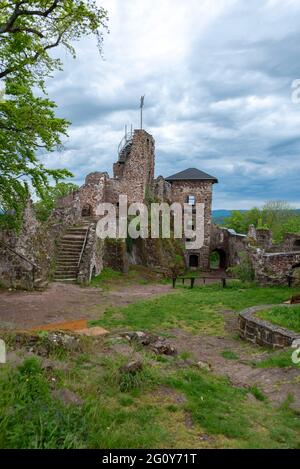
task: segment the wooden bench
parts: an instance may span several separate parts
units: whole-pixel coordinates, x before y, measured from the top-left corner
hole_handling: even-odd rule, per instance
[[[190,286],[191,290],[194,286],[196,278],[197,279],[203,280],[203,285],[207,284],[206,283],[206,280],[220,280],[223,288],[226,288],[227,284],[227,280],[238,280],[235,278],[222,276],[218,277],[209,276],[189,277],[185,277],[181,276],[179,277],[173,277],[172,281],[173,283],[173,288],[175,288],[177,279],[178,280],[182,280],[182,284],[184,285],[185,284],[185,280],[190,280]]]

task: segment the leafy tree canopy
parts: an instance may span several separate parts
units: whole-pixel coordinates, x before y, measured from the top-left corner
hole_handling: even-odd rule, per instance
[[[71,193],[77,190],[80,187],[72,183],[59,182],[54,186],[49,187],[43,191],[43,195],[38,202],[35,203],[35,209],[38,220],[43,221],[47,221],[56,205],[58,199]]]
[[[240,233],[246,234],[248,231],[249,225],[253,224],[257,228],[267,228],[272,230],[274,242],[281,242],[284,234],[289,232],[294,233],[300,232],[300,214],[296,211],[285,201],[269,201],[260,209],[255,207],[248,211],[243,212],[241,211],[233,211],[230,217],[226,218],[223,223],[224,226],[231,228]]]
[[[50,152],[60,148],[63,136],[66,136],[69,123],[65,119],[57,118],[55,114],[56,105],[46,96],[45,81],[54,71],[62,68],[62,62],[52,54],[53,49],[62,45],[75,56],[74,42],[84,36],[91,34],[96,35],[101,50],[102,32],[106,27],[107,17],[106,11],[90,0],[0,0],[0,76],[2,83],[0,94],[0,212],[14,214],[14,222],[18,223],[21,217],[23,206],[29,195],[29,186],[42,198],[45,194],[51,179],[57,181],[71,175],[70,171],[47,169],[36,155],[42,152]]]

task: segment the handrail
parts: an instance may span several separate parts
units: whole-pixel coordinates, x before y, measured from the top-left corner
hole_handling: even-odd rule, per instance
[[[120,155],[123,149],[130,143],[132,143],[133,139],[134,132],[132,131],[129,132],[125,134],[125,135],[120,142],[118,148],[118,155],[120,158]]]
[[[87,241],[88,235],[90,230],[90,226],[92,225],[89,225],[86,231],[86,232],[82,248],[81,250],[79,259],[77,267],[79,269],[83,254]]]
[[[24,256],[13,249],[8,245],[1,240],[0,239],[0,243],[13,253],[21,258],[25,261],[29,263],[33,267],[37,269],[39,269],[38,265],[28,259]]]

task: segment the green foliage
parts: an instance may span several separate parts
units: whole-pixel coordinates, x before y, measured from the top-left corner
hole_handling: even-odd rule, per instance
[[[175,278],[182,274],[183,274],[184,270],[185,270],[185,266],[184,262],[183,257],[177,254],[175,254],[173,258],[170,262],[168,268],[168,273],[171,278]]]
[[[5,94],[0,101],[0,210],[5,216],[1,217],[2,225],[20,224],[24,204],[29,195],[29,185],[42,198],[51,180],[57,181],[71,175],[70,171],[47,169],[41,161],[42,152],[48,153],[60,148],[63,137],[67,135],[68,122],[64,119],[55,116],[56,104],[46,97],[45,80],[56,70],[62,68],[62,62],[49,52],[61,45],[75,55],[72,43],[82,37],[93,33],[101,40],[101,28],[106,27],[106,12],[90,0],[25,0],[12,2],[2,2],[0,13],[0,54],[1,58],[0,77],[4,80]]]
[[[67,183],[61,182],[53,186],[47,188],[42,191],[42,197],[39,201],[35,203],[35,209],[38,220],[42,221],[46,221],[49,217],[54,209],[58,199],[71,193],[77,190],[78,186],[71,183]]]
[[[300,332],[300,306],[285,307],[283,306],[278,306],[271,309],[263,311],[258,312],[257,315],[260,318],[275,324],[291,330],[296,332]]]
[[[223,223],[224,226],[234,229],[237,232],[246,234],[248,231],[249,225],[253,224],[257,229],[271,229],[274,241],[278,243],[282,241],[284,234],[288,232],[295,233],[300,232],[300,214],[293,209],[286,201],[269,201],[260,209],[255,207],[248,211],[243,212],[239,211],[233,211],[230,217],[226,218]]]
[[[291,357],[292,353],[292,349],[287,349],[289,350],[278,351],[271,353],[265,358],[259,361],[251,363],[256,368],[286,368],[295,367],[299,368],[300,364],[294,364]]]
[[[243,282],[252,282],[254,279],[255,273],[254,275],[254,270],[248,255],[247,252],[240,252],[239,254],[240,260],[240,264],[230,268],[228,268],[228,271],[238,278]]]
[[[235,360],[239,359],[239,357],[234,351],[228,350],[224,350],[221,354],[222,357],[229,360]]]

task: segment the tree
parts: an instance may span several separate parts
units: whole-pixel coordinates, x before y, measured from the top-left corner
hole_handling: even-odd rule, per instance
[[[45,194],[52,178],[56,181],[71,175],[67,170],[48,170],[37,157],[37,153],[42,151],[51,152],[60,147],[62,137],[67,135],[68,122],[55,116],[56,104],[46,97],[45,79],[54,71],[62,68],[62,62],[49,53],[61,44],[75,56],[73,42],[88,34],[95,34],[98,40],[98,45],[101,50],[102,30],[106,27],[107,15],[105,10],[97,6],[95,2],[90,0],[16,0],[12,1],[2,0],[0,7],[0,76],[4,83],[5,97],[1,92],[0,101],[0,210],[5,213],[15,213],[14,219],[16,223],[20,218],[24,202],[29,197],[29,186],[41,197]]]
[[[43,221],[47,221],[52,211],[55,207],[58,199],[71,193],[77,190],[78,186],[74,184],[70,183],[61,182],[53,186],[48,188],[43,191],[43,197],[39,201],[35,203],[35,209],[38,220]]]
[[[265,203],[262,209],[254,208],[248,211],[243,212],[239,211],[233,211],[230,217],[226,218],[224,221],[224,226],[231,228],[240,233],[247,233],[249,225],[253,224],[257,228],[266,228],[272,231],[274,241],[278,243],[282,241],[285,233],[290,232],[294,233],[296,232],[300,232],[300,216],[286,201],[270,201]]]

